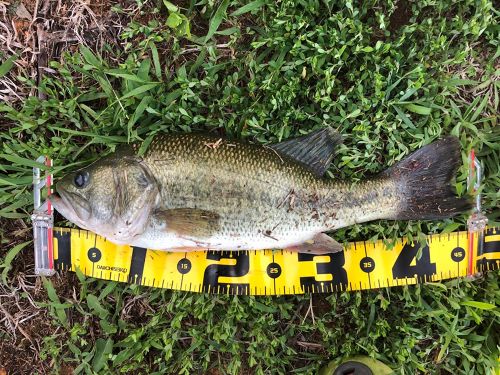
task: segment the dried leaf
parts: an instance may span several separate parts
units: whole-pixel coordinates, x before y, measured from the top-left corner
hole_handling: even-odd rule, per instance
[[[17,8],[16,11],[16,16],[23,19],[32,20],[32,16],[28,10],[26,8],[23,3],[20,3]]]

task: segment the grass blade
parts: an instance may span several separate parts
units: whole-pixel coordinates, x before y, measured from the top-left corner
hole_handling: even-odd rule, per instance
[[[42,280],[44,286],[47,292],[48,297],[50,301],[49,306],[54,310],[55,314],[60,322],[65,326],[67,325],[67,316],[64,308],[60,301],[57,293],[50,279],[43,277]]]
[[[142,115],[149,104],[152,101],[153,97],[148,95],[148,96],[143,97],[141,101],[137,107],[133,115],[130,119],[127,126],[128,133],[129,137],[128,139],[130,142],[130,134],[132,129],[134,125],[137,121]]]
[[[156,87],[160,83],[150,83],[143,85],[136,88],[119,98],[119,101],[132,97],[134,97],[144,93]]]
[[[44,164],[38,163],[36,161],[25,158],[15,155],[4,154],[0,154],[0,158],[3,158],[17,165],[22,165],[34,168],[39,168],[42,170],[48,169],[47,168]]]
[[[416,129],[415,125],[413,123],[409,117],[396,105],[393,105],[393,106],[397,113],[397,117],[399,117],[408,127],[412,129]]]
[[[226,15],[226,11],[229,4],[229,0],[223,0],[221,4],[219,6],[215,14],[210,21],[209,25],[209,29],[204,41],[206,44],[215,33],[222,22],[222,21]]]
[[[2,284],[7,285],[7,277],[9,270],[10,272],[12,262],[22,249],[26,247],[28,244],[32,243],[32,241],[29,241],[22,243],[15,246],[7,252],[7,253],[3,261],[0,265],[0,268],[4,268],[1,275]]]
[[[14,65],[15,59],[16,61],[17,56],[13,55],[3,62],[0,66],[0,78],[4,76],[11,70]]]
[[[422,106],[423,105],[419,105],[411,103],[409,104],[405,104],[405,108],[412,112],[422,115],[429,115],[431,112],[431,108]]]
[[[161,81],[161,66],[158,51],[154,42],[150,42],[150,47],[155,71],[155,75],[159,81],[160,79]]]
[[[113,346],[113,341],[110,337],[106,340],[99,338],[96,342],[95,346],[96,350],[92,362],[92,366],[94,371],[99,372],[103,368],[107,361],[109,356],[112,352]]]
[[[239,8],[235,11],[230,14],[230,15],[235,17],[246,13],[251,12],[260,8],[265,4],[265,1],[261,0],[257,0],[252,2],[251,2]]]
[[[461,303],[463,306],[467,306],[477,308],[483,310],[491,310],[496,308],[497,306],[493,304],[483,302],[475,301],[465,301]]]
[[[87,63],[97,68],[101,66],[101,63],[98,58],[94,55],[90,49],[85,46],[81,45],[80,47],[80,51],[83,57]]]

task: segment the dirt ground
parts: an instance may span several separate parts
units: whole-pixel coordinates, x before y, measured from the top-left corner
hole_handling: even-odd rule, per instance
[[[0,81],[0,99],[9,102],[17,102],[30,95],[41,95],[34,89],[20,83],[16,77],[19,75],[32,79],[38,84],[44,74],[50,74],[52,71],[47,62],[58,59],[65,50],[74,50],[79,44],[83,44],[94,50],[101,50],[105,43],[119,45],[117,37],[123,28],[130,20],[129,14],[133,14],[136,6],[136,2],[130,1],[111,2],[107,0],[87,1],[79,0],[75,1],[25,0],[4,1],[0,0],[0,56],[16,54],[15,68],[11,70],[7,76]],[[124,11],[119,13],[112,11],[112,6],[121,7]]]

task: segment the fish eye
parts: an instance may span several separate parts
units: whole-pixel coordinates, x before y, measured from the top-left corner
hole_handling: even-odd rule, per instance
[[[139,187],[143,188],[147,188],[149,186],[149,182],[147,178],[144,174],[141,173],[141,174],[137,176],[137,182],[139,186]]]
[[[77,173],[74,178],[74,184],[77,188],[81,188],[85,187],[88,183],[89,179],[89,173],[85,171],[81,171]]]

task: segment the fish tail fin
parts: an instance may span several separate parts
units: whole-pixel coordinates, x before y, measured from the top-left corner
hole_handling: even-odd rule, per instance
[[[451,185],[451,181],[455,175],[460,163],[460,144],[458,138],[449,136],[421,148],[382,173],[380,177],[387,178],[393,180],[398,188],[401,200],[391,219],[400,220],[435,220],[449,218],[468,210],[472,208],[472,201],[470,197],[457,197]]]

